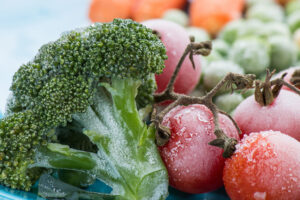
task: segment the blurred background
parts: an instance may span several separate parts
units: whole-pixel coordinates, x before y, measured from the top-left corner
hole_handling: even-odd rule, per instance
[[[62,32],[73,29],[77,27],[85,26],[91,23],[88,18],[89,0],[50,0],[46,1],[34,0],[16,0],[12,1],[8,0],[0,0],[0,111],[4,111],[6,101],[9,94],[9,88],[11,84],[13,74],[21,65],[26,63],[34,57],[41,45],[50,41],[55,40],[59,37]]]

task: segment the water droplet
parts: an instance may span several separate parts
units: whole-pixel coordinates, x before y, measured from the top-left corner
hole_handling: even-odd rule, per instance
[[[255,200],[265,200],[266,198],[266,192],[255,192],[253,196]]]

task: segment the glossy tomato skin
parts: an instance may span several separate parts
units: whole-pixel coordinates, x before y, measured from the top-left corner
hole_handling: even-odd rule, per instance
[[[210,110],[206,106],[197,104],[186,106],[178,106],[172,109],[164,118],[162,124],[170,129],[171,133],[171,138],[165,146],[159,148],[161,156],[168,170],[170,185],[181,191],[189,193],[205,193],[216,189],[222,186],[222,172],[224,165],[224,159],[222,156],[223,150],[217,147],[212,146],[208,144],[211,141],[216,138],[214,134],[214,129],[213,116]],[[219,117],[220,127],[231,137],[238,139],[238,133],[235,127],[228,117],[220,114]]]
[[[243,135],[248,134],[253,132],[257,132],[269,130],[279,131],[286,134],[291,136],[300,141],[300,125],[299,121],[300,117],[300,96],[292,92],[284,90],[281,90],[279,96],[275,99],[271,105],[265,106],[260,106],[255,100],[253,95],[244,100],[236,109],[233,117],[236,122],[241,130]]]
[[[300,200],[300,143],[292,137],[277,131],[263,131],[265,132],[252,133],[248,136],[245,136],[237,146],[237,149],[233,156],[225,161],[225,163],[223,179],[226,191],[232,200]]]
[[[158,32],[161,40],[166,47],[168,59],[165,62],[165,67],[162,74],[155,76],[158,88],[156,92],[162,92],[166,88],[169,81],[181,57],[187,46],[190,42],[188,33],[183,27],[173,22],[161,19],[155,19],[151,20],[147,20],[142,23],[149,28],[154,30]],[[187,94],[193,90],[197,84],[200,78],[201,70],[200,55],[194,55],[195,70],[193,67],[191,62],[187,56],[183,63],[175,82],[174,87],[174,91],[178,93],[182,93]]]

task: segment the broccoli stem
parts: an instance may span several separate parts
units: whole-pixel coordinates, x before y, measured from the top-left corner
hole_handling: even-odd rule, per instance
[[[111,84],[105,83],[100,83],[94,96],[93,103],[88,107],[86,112],[73,115],[74,120],[83,127],[83,133],[88,136],[91,142],[97,145],[98,153],[86,152],[73,149],[65,145],[57,144],[49,144],[47,148],[40,150],[34,166],[50,168],[77,170],[93,175],[100,179],[108,185],[112,187],[114,194],[120,195],[120,198],[129,200],[140,199],[147,197],[151,198],[157,195],[157,190],[161,191],[160,196],[154,199],[162,199],[167,197],[168,183],[167,172],[158,152],[154,141],[155,135],[154,127],[147,127],[145,123],[140,119],[135,100],[140,82],[130,78],[125,79],[112,79]]]

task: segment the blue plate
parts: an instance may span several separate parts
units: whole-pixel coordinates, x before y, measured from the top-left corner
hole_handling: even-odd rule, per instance
[[[175,189],[170,187],[169,190],[170,194],[167,200],[230,200],[226,194],[223,188],[220,189],[214,192],[199,194],[194,195],[181,192]],[[36,195],[35,190],[36,192],[36,188],[35,188],[30,192],[26,192],[18,190],[11,189],[0,185],[0,200],[47,200]],[[105,192],[110,191],[110,188],[98,180],[94,185],[91,186],[88,190],[100,192]]]
[[[189,194],[181,192],[171,187],[169,189],[170,196],[166,199],[169,200],[230,200],[226,194],[224,188],[222,188],[213,192],[201,194]],[[11,189],[7,187],[0,185],[0,200],[45,200],[44,198],[38,197],[36,193],[37,189],[37,185],[34,186],[31,192],[26,192],[18,190]],[[88,188],[87,189],[87,190],[97,192],[105,193],[109,193],[111,192],[111,188],[100,181],[96,181],[93,185]],[[0,120],[3,116],[3,115],[0,110]]]

